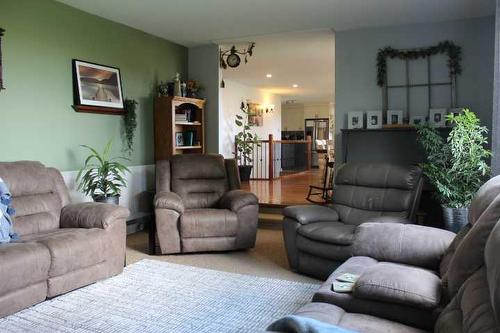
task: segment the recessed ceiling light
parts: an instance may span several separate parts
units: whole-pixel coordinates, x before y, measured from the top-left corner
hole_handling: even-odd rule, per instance
[[[272,78],[272,74],[266,74],[267,79],[268,78]]]
[[[293,84],[292,87],[294,88],[298,88],[298,84]]]

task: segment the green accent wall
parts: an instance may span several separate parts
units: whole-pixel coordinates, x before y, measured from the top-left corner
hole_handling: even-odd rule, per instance
[[[170,80],[178,71],[183,77],[187,72],[187,48],[123,25],[94,16],[51,0],[0,0],[0,27],[7,29],[2,43],[5,89],[0,92],[0,161],[27,160],[38,160],[47,165],[56,167],[62,170],[76,170],[82,165],[86,152],[78,145],[85,144],[101,148],[112,138],[114,154],[122,154],[122,116],[79,113],[73,111],[72,62],[74,58],[120,68],[124,96],[138,100],[138,125],[130,165],[154,164],[153,103],[156,84],[160,81]]]

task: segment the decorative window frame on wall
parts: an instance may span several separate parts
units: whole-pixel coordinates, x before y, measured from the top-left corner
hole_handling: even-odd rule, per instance
[[[0,92],[5,89],[3,77],[3,71],[2,54],[2,39],[4,35],[5,31],[4,29],[0,28]]]
[[[450,108],[456,108],[456,79],[457,75],[461,74],[462,69],[460,64],[461,58],[461,47],[450,41],[443,41],[436,45],[427,48],[405,49],[395,49],[391,47],[386,47],[379,50],[377,56],[377,83],[382,89],[382,108],[385,116],[389,107],[389,89],[405,89],[406,95],[406,108],[404,118],[409,119],[411,115],[410,104],[410,89],[420,87],[426,87],[428,96],[427,103],[427,110],[433,108],[432,99],[432,88],[439,86],[450,86],[451,97],[450,104]],[[439,54],[446,54],[448,57],[447,64],[449,72],[449,81],[441,82],[432,82],[431,75],[431,57]],[[388,85],[387,66],[387,59],[399,59],[404,61],[405,71],[405,84]],[[427,78],[426,82],[412,83],[410,76],[410,61],[419,59],[425,59],[427,68]]]

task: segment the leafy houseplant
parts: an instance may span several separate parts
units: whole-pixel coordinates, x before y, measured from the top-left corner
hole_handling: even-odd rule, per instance
[[[133,150],[133,143],[136,127],[137,129],[137,117],[136,113],[137,101],[130,99],[125,99],[124,102],[126,113],[124,117],[124,123],[123,134],[125,141],[125,145],[124,149],[128,154],[130,156]]]
[[[436,195],[442,206],[447,228],[456,232],[467,223],[468,208],[475,194],[490,173],[490,168],[487,162],[492,153],[485,147],[487,143],[487,134],[488,130],[485,126],[481,126],[479,118],[470,109],[464,108],[462,114],[457,115],[449,114],[446,119],[454,126],[446,140],[442,138],[437,130],[427,125],[417,126],[418,139],[425,152],[427,161],[422,166],[424,173],[437,190]]]
[[[243,165],[239,165],[240,177],[242,181],[249,181],[251,172],[253,166],[249,163],[253,162],[252,156],[255,145],[258,145],[258,138],[255,133],[251,133],[251,128],[255,125],[248,122],[249,111],[249,107],[242,102],[240,108],[243,114],[244,115],[236,114],[235,124],[241,129],[237,134],[235,138],[237,149],[237,154],[243,158]]]
[[[131,172],[127,167],[118,161],[127,159],[123,157],[110,157],[110,152],[112,143],[111,139],[105,147],[102,154],[92,147],[85,145],[81,145],[90,151],[90,155],[86,158],[84,165],[77,176],[78,189],[88,196],[91,196],[95,202],[105,202],[118,204],[121,191],[127,184],[123,176],[125,172]]]

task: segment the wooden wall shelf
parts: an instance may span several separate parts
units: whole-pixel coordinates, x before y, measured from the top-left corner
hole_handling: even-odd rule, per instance
[[[114,108],[100,107],[95,106],[75,105],[71,106],[73,107],[73,108],[76,112],[89,113],[105,114],[110,115],[125,115],[127,110],[123,109]]]

